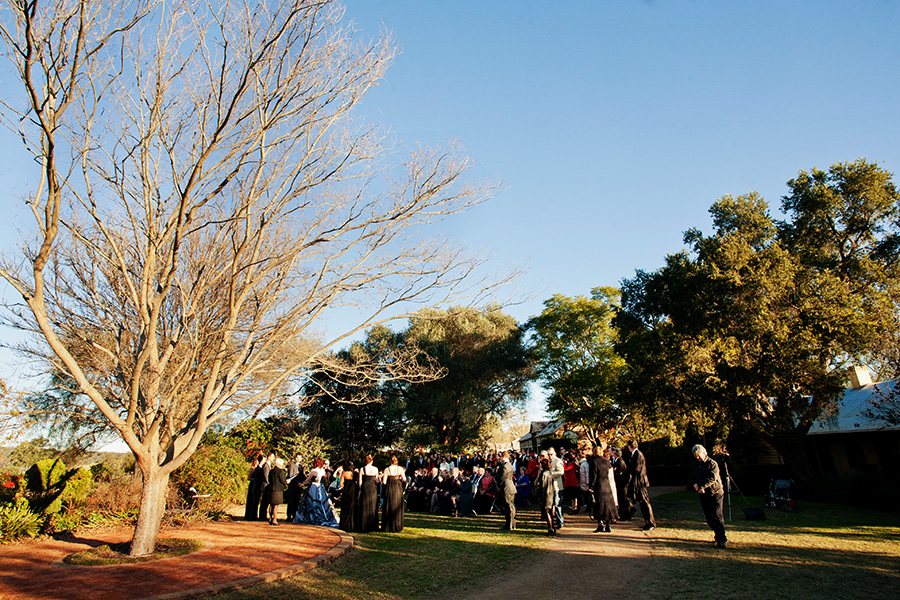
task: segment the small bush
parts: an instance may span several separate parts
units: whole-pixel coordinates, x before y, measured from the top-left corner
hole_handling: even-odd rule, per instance
[[[45,494],[58,484],[61,479],[65,476],[66,472],[65,464],[60,459],[45,459],[37,462],[28,469],[25,474],[28,491],[37,494]]]
[[[172,475],[172,481],[184,497],[189,500],[192,495],[190,488],[196,489],[197,493],[203,495],[210,494],[209,504],[240,503],[244,500],[248,465],[240,452],[222,442],[213,445],[202,447],[196,451],[186,463]]]
[[[39,532],[41,525],[41,515],[35,513],[30,510],[28,503],[23,497],[13,504],[0,507],[0,543],[7,543],[23,537],[34,537]]]

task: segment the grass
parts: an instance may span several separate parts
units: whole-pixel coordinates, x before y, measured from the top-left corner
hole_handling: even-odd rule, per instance
[[[496,515],[474,518],[454,518],[424,514],[407,513],[403,531],[399,533],[354,533],[355,545],[350,552],[329,565],[276,582],[215,595],[216,600],[246,600],[255,599],[278,600],[324,599],[351,600],[360,598],[389,600],[447,598],[450,591],[455,595],[473,590],[487,578],[532,561],[547,541],[537,511],[519,512],[515,533],[498,531],[503,519]]]
[[[705,596],[734,599],[785,598],[887,598],[900,596],[900,516],[895,513],[816,503],[802,503],[799,511],[788,513],[766,508],[766,521],[746,521],[743,516],[743,502],[739,498],[733,509],[734,521],[725,523],[729,542],[727,551],[718,550],[712,544],[712,532],[705,523],[696,495],[687,492],[659,497],[654,503],[654,511],[662,516],[661,527],[653,532],[661,543],[655,548],[650,573],[640,584],[642,598],[690,599]],[[749,498],[750,502],[762,507],[761,498]]]
[[[67,556],[64,560],[66,564],[81,566],[99,566],[128,564],[151,561],[183,555],[199,550],[203,544],[199,540],[170,538],[159,540],[154,553],[149,555],[138,557],[129,557],[130,542],[126,542],[109,545],[105,544]]]
[[[641,600],[704,598],[757,600],[763,598],[817,599],[821,598],[878,600],[900,596],[900,513],[804,502],[795,514],[766,509],[767,521],[745,521],[740,499],[734,508],[734,522],[726,522],[730,548],[723,551],[712,546],[712,532],[705,523],[696,494],[680,493],[658,497],[653,504],[661,525],[652,534],[655,544],[643,578],[621,582],[622,592]],[[464,597],[521,568],[527,576],[535,575],[533,568],[547,553],[543,527],[535,510],[519,512],[519,531],[512,534],[499,531],[500,516],[460,519],[407,513],[405,530],[398,534],[354,534],[356,546],[345,556],[328,565],[291,578],[215,596],[216,600],[358,599],[401,600]],[[592,597],[579,587],[578,573],[572,573],[572,591],[561,596]],[[761,499],[749,499],[760,507]]]

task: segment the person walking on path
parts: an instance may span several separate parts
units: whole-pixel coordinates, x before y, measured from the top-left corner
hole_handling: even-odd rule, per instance
[[[703,445],[693,445],[692,451],[694,458],[691,467],[691,482],[700,499],[701,506],[707,521],[714,533],[716,546],[725,549],[727,540],[725,530],[723,507],[724,489],[720,474],[718,463],[707,455],[707,451]]]
[[[643,530],[648,531],[653,530],[656,526],[656,522],[650,502],[649,491],[649,480],[647,474],[645,457],[638,447],[638,442],[630,439],[628,446],[631,456],[628,463],[629,487],[629,498],[640,506],[642,516],[644,523]]]
[[[604,532],[611,533],[610,523],[617,519],[617,509],[611,474],[612,467],[610,461],[604,456],[602,446],[595,446],[590,468],[590,487],[593,493],[593,515],[597,525],[594,533]]]
[[[564,464],[562,459],[557,456],[555,449],[551,447],[547,450],[547,454],[550,461],[551,471],[551,475],[553,479],[556,496],[554,507],[554,519],[555,529],[559,529],[563,527],[564,523],[564,518],[562,502],[562,492],[564,488],[563,480],[564,474]]]

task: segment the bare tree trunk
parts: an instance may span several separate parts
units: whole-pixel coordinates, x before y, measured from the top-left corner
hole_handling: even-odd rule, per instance
[[[131,556],[142,556],[150,554],[154,551],[159,530],[166,507],[166,495],[169,479],[169,473],[154,465],[144,468],[142,466],[142,486],[139,515],[134,532],[130,552]]]

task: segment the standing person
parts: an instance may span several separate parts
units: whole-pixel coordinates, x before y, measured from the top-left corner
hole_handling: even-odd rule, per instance
[[[246,521],[250,521],[257,520],[258,514],[258,508],[261,489],[260,490],[261,464],[264,459],[263,455],[256,455],[249,469],[247,477],[248,485],[244,519]]]
[[[554,507],[555,523],[555,529],[561,529],[564,525],[564,518],[562,502],[563,480],[565,469],[563,462],[557,455],[555,449],[551,447],[546,451],[550,462],[551,475],[553,478],[556,495],[556,499]]]
[[[586,456],[581,456],[578,467],[579,490],[581,498],[581,508],[580,512],[587,512],[592,513],[593,500],[593,496],[590,490],[590,465]]]
[[[619,520],[624,521],[630,521],[632,517],[632,510],[627,495],[627,487],[628,479],[626,462],[618,448],[610,448],[611,456],[611,461],[617,498],[619,516]]]
[[[343,482],[340,505],[340,529],[349,532],[355,532],[358,528],[358,504],[359,488],[357,480],[359,475],[355,470],[354,462],[348,460],[344,465],[342,474]]]
[[[611,462],[604,456],[602,446],[594,446],[594,454],[591,460],[590,471],[590,485],[593,495],[593,516],[597,523],[594,533],[601,532],[611,532],[610,524],[617,518],[616,502],[613,489],[611,485]]]
[[[572,453],[567,453],[564,458],[564,475],[563,480],[564,488],[563,492],[564,498],[569,500],[571,513],[576,514],[578,507],[579,486],[578,475],[578,466],[575,457]]]
[[[259,521],[268,520],[268,515],[271,489],[269,475],[275,460],[275,454],[271,451],[261,466],[260,489],[260,498],[258,516]]]
[[[358,485],[360,486],[358,532],[366,532],[373,531],[378,529],[378,470],[373,464],[373,459],[372,455],[366,455],[366,463],[359,473]]]
[[[496,479],[498,488],[497,495],[499,502],[502,502],[502,511],[505,517],[505,525],[500,529],[507,530],[515,530],[516,526],[515,517],[516,513],[515,502],[516,489],[514,467],[508,458],[508,454],[505,450],[500,452],[500,464],[498,468]]]
[[[638,448],[638,441],[631,439],[628,444],[628,448],[631,454],[628,464],[628,481],[629,499],[639,504],[644,522],[643,530],[648,531],[655,529],[656,523],[649,497],[649,480],[647,475],[645,458],[643,454]]]
[[[381,526],[381,530],[387,532],[399,532],[403,530],[404,508],[403,496],[407,479],[404,468],[400,467],[396,456],[391,456],[390,464],[383,472],[383,500]]]
[[[727,540],[725,530],[723,507],[724,489],[720,474],[718,463],[707,455],[707,451],[704,446],[697,444],[692,449],[694,460],[691,466],[691,482],[695,490],[699,494],[701,506],[708,524],[714,532],[716,547],[725,549]]]
[[[298,452],[287,466],[287,476],[288,486],[285,496],[287,507],[287,515],[289,520],[293,519],[296,513],[302,494],[302,489],[301,485],[306,477],[301,462],[302,456]]]
[[[277,515],[277,508],[283,501],[284,492],[287,486],[286,478],[284,468],[284,461],[280,458],[276,458],[268,476],[269,482],[269,525],[278,526]]]
[[[540,471],[537,476],[534,484],[537,490],[537,503],[540,508],[542,519],[547,525],[547,536],[556,535],[556,530],[553,525],[553,517],[555,497],[556,496],[552,476],[550,472],[550,463],[549,459],[546,455],[542,455],[540,462]]]

